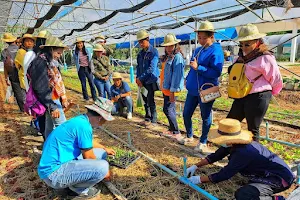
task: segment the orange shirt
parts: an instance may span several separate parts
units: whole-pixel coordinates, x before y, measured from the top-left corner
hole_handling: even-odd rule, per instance
[[[167,62],[162,62],[162,66],[160,74],[160,87],[162,88],[160,88],[162,92],[165,96],[170,96],[171,94],[170,90],[166,89],[163,88],[164,75],[164,71],[165,63]],[[179,96],[179,93],[181,92],[175,92],[174,94],[175,96]]]

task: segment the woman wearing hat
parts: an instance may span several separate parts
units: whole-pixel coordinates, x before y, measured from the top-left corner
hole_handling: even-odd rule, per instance
[[[236,119],[241,121],[246,118],[249,132],[250,130],[255,136],[259,136],[259,127],[268,108],[272,95],[276,95],[281,91],[283,84],[281,75],[275,58],[261,39],[266,35],[259,32],[256,26],[251,24],[248,24],[240,29],[237,41],[240,41],[240,48],[239,57],[235,63],[229,68],[229,75],[231,72],[231,68],[237,63],[243,63],[245,67],[245,74],[248,79],[253,85],[251,91],[245,96],[234,100],[230,111],[227,117]]]
[[[214,42],[214,28],[211,22],[206,21],[201,23],[199,28],[200,29],[196,30],[199,43],[202,45],[196,49],[191,60],[190,65],[190,70],[186,78],[186,87],[188,91],[184,107],[183,115],[184,121],[185,126],[187,134],[187,138],[179,138],[179,144],[187,144],[193,142],[192,116],[197,106],[200,105],[201,116],[202,120],[202,132],[199,143],[195,148],[196,151],[199,151],[205,154],[209,152],[207,145],[207,136],[212,122],[211,117],[212,108],[214,101],[206,103],[202,103],[199,94],[199,90],[203,84],[210,83],[216,86],[219,84],[218,79],[221,74],[224,61],[224,57],[222,48],[219,43]],[[203,89],[207,89],[209,87],[203,87]]]
[[[111,99],[111,94],[110,87],[111,89],[110,77],[112,73],[112,69],[113,70],[108,57],[104,55],[105,51],[105,50],[101,44],[96,44],[94,48],[94,53],[92,63],[93,63],[94,71],[93,73],[95,77],[94,79],[94,83],[98,91],[99,97],[102,97],[106,98]]]
[[[117,114],[122,115],[123,113],[123,108],[127,107],[127,119],[132,119],[133,106],[133,102],[131,96],[131,92],[130,87],[127,82],[123,81],[122,78],[121,74],[117,72],[114,72],[112,76],[113,82],[115,83],[111,86],[111,90],[112,100],[114,103],[114,107],[112,111],[113,114]]]
[[[176,100],[179,93],[183,88],[184,84],[184,72],[185,62],[182,53],[180,49],[179,42],[182,40],[177,39],[174,34],[169,33],[165,36],[164,41],[161,46],[165,47],[165,55],[162,56],[161,61],[162,64],[160,76],[160,84],[161,90],[163,94],[164,100],[163,110],[169,122],[169,127],[168,131],[162,132],[164,136],[176,138],[181,137],[176,117]]]
[[[75,44],[76,42],[76,45],[75,50],[73,55],[75,64],[77,69],[78,75],[79,78],[81,83],[83,95],[83,97],[86,101],[90,100],[87,92],[86,83],[86,77],[88,80],[93,100],[95,100],[97,95],[93,81],[93,76],[92,72],[94,71],[92,64],[91,66],[92,58],[92,54],[91,50],[85,47],[84,43],[85,41],[81,38],[77,38]]]
[[[50,36],[52,37],[47,38],[45,45],[39,46],[42,48],[42,52],[32,62],[32,64],[28,71],[33,89],[39,101],[45,106],[47,110],[45,114],[45,128],[44,137],[47,138],[52,131],[54,129],[61,124],[66,121],[66,119],[63,108],[69,109],[70,104],[67,98],[63,80],[58,68],[59,64],[58,61],[66,47],[58,38]]]
[[[197,184],[209,182],[216,183],[229,179],[238,173],[249,179],[248,184],[244,185],[235,192],[235,198],[238,200],[254,200],[263,199],[270,200],[274,199],[273,194],[281,192],[289,188],[292,184],[294,180],[294,176],[290,168],[282,159],[262,145],[252,140],[252,133],[249,131],[241,130],[241,123],[237,120],[228,118],[220,121],[218,129],[212,129],[209,135],[209,140],[214,143],[222,146],[216,152],[209,155],[198,163],[188,168],[187,171],[188,176],[192,176],[189,179],[192,183]],[[226,157],[228,157],[228,164],[218,172],[208,175],[202,175],[194,176],[197,169],[201,167],[221,160]]]

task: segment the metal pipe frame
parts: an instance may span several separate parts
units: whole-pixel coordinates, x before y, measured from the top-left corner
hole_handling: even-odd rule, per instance
[[[112,133],[109,131],[101,127],[98,128],[103,131],[113,138],[122,143],[132,150],[144,157],[147,160],[163,170],[169,174],[177,178],[178,180],[186,185],[187,185],[203,195],[204,196],[210,200],[218,200],[218,198],[217,198],[201,188],[197,185],[192,183],[185,177],[178,174],[165,166],[161,164],[152,158],[148,156],[131,145],[130,145],[125,141]]]

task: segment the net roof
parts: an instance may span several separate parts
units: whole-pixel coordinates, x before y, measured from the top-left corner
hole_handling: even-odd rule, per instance
[[[59,0],[0,0],[1,8],[0,19],[0,32],[9,31],[13,27],[18,30],[18,34],[29,32],[36,32],[42,29],[47,29],[54,35],[63,39],[65,43],[70,44],[74,42],[76,37],[81,37],[89,41],[99,34],[105,35],[108,39],[108,43],[116,43],[125,41],[129,41],[129,34],[134,35],[139,29],[146,29],[150,30],[151,37],[160,37],[169,32],[177,34],[188,33],[193,32],[195,27],[195,21],[209,20],[213,22],[216,29],[220,29],[230,27],[235,27],[249,23],[259,23],[271,24],[277,21],[295,19],[300,17],[300,0],[263,0],[259,1],[251,0]],[[131,39],[136,40],[135,35]]]

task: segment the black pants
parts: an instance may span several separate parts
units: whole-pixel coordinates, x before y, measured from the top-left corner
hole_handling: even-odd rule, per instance
[[[24,112],[24,107],[26,96],[26,91],[20,87],[20,82],[18,81],[14,81],[10,80],[13,92],[14,92],[14,95],[16,99],[18,106],[21,112]]]
[[[274,188],[269,185],[264,184],[260,183],[251,183],[249,184],[244,186],[240,188],[235,192],[235,196],[236,200],[272,200],[273,198],[272,196],[273,194],[281,192],[289,188],[290,187],[284,188]]]
[[[86,79],[87,77],[88,81],[90,87],[93,100],[95,100],[97,96],[96,97],[96,92],[93,80],[93,75],[90,68],[88,67],[84,67],[80,66],[80,68],[78,72],[78,75],[81,82],[83,97],[86,100],[90,99],[89,98],[87,91],[86,84]]]
[[[152,83],[154,84],[143,84],[143,85],[147,90],[148,91],[147,96],[142,95],[143,100],[145,103],[144,105],[146,114],[145,115],[145,121],[152,121],[150,122],[155,123],[157,122],[157,118],[156,105],[154,99],[155,93],[158,89],[157,83]]]
[[[246,97],[239,99],[235,99],[233,103],[230,111],[228,115],[227,114],[227,118],[232,118],[241,121],[245,118],[246,118],[248,127],[248,130],[252,132],[254,136],[259,136],[259,128],[261,123],[268,108],[272,95],[271,91],[263,91],[265,92],[261,92],[247,95]],[[258,140],[258,138],[256,137],[253,139]]]

